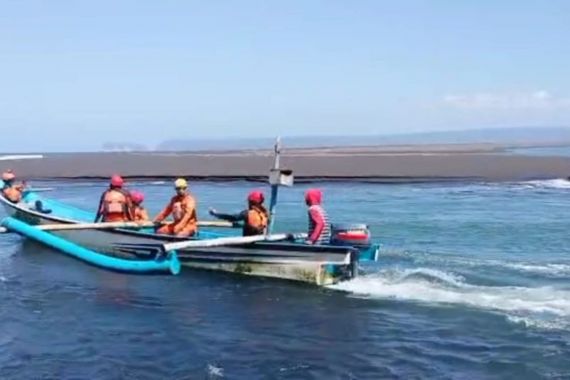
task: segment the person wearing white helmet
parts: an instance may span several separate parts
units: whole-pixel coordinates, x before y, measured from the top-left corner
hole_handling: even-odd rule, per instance
[[[154,221],[157,225],[161,223],[172,214],[172,221],[157,228],[157,233],[185,237],[193,236],[197,230],[197,221],[196,202],[194,198],[188,191],[188,185],[186,180],[182,178],[178,178],[175,182],[175,189],[176,193],[164,209],[155,217]]]

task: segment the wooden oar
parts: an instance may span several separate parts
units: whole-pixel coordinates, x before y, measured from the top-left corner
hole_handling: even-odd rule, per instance
[[[73,230],[103,229],[130,228],[151,228],[156,226],[156,223],[148,221],[140,223],[134,222],[113,222],[91,223],[81,223],[59,224],[38,225],[37,228],[46,231]],[[234,227],[233,223],[221,221],[202,221],[197,224],[202,227]]]
[[[42,192],[47,192],[54,191],[54,188],[30,188],[28,189],[24,189],[24,192],[35,192],[33,193]]]
[[[200,240],[190,240],[163,244],[163,248],[165,252],[176,250],[191,248],[201,248],[222,246],[239,245],[265,241],[269,242],[287,240],[293,237],[293,239],[303,238],[308,235],[299,232],[298,234],[283,234],[263,235],[259,235],[243,237],[228,237]]]

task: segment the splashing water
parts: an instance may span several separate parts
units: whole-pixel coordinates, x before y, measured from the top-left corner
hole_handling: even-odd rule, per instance
[[[561,189],[570,189],[570,181],[566,179],[560,179],[540,180],[536,180],[524,182],[523,183],[531,186],[537,188]]]
[[[375,274],[357,278],[351,281],[330,286],[334,289],[348,292],[360,297],[420,302],[432,305],[451,305],[466,306],[501,313],[515,322],[526,321],[526,324],[546,328],[566,328],[570,326],[570,291],[549,286],[540,287],[504,286],[486,286],[467,284],[462,277],[451,273],[428,268],[418,268],[416,269],[395,269],[385,270]]]

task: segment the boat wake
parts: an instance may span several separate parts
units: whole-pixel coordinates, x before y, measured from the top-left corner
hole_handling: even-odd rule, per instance
[[[533,180],[520,183],[524,186],[525,185],[530,188],[534,188],[557,189],[570,189],[570,181],[566,179],[558,178],[560,179],[540,180]]]
[[[508,270],[522,274],[533,275],[545,278],[558,279],[566,279],[570,278],[570,263],[544,263],[524,261],[514,261],[491,259],[480,259],[446,255],[444,256],[434,254],[413,252],[397,250],[384,250],[381,257],[390,258],[395,258],[410,262],[416,265],[427,265],[431,266],[436,265],[440,268],[443,267],[448,267],[457,269],[462,268],[491,268],[504,270]]]
[[[505,316],[509,321],[535,327],[550,329],[570,329],[570,291],[549,286],[540,287],[494,286],[473,285],[465,282],[464,278],[455,274],[428,268],[419,268],[415,269],[391,269],[360,277],[350,281],[331,286],[332,289],[348,292],[357,297],[398,300],[416,302],[434,305],[451,305],[471,307],[501,314]]]

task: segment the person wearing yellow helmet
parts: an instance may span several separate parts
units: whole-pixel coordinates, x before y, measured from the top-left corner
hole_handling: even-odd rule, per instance
[[[197,223],[196,202],[194,198],[188,191],[188,185],[186,180],[182,178],[178,178],[174,183],[175,187],[176,195],[172,197],[170,201],[164,209],[155,217],[154,222],[158,224],[162,223],[166,218],[172,215],[173,221],[163,225],[157,229],[157,233],[173,235],[183,237],[193,236],[197,230]]]

